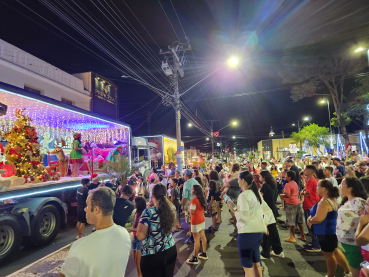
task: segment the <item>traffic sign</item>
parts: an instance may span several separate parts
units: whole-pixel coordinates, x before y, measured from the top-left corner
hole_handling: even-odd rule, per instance
[[[183,152],[184,150],[184,146],[178,146],[177,149],[177,151],[179,151]]]
[[[219,136],[219,132],[214,132],[214,137],[218,137]]]
[[[297,153],[297,149],[296,144],[291,144],[289,145],[290,153],[296,154],[294,153]]]

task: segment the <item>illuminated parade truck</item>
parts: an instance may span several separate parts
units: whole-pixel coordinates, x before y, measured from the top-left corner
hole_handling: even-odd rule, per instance
[[[1,144],[6,160],[0,161],[0,169],[2,174],[0,178],[0,263],[20,249],[21,244],[40,246],[50,243],[56,236],[60,228],[66,228],[67,215],[76,212],[76,190],[81,184],[81,178],[89,178],[93,172],[98,173],[108,179],[108,175],[104,175],[102,165],[114,155],[118,153],[126,155],[131,163],[130,147],[131,131],[130,126],[119,121],[95,114],[79,108],[8,84],[0,83],[0,118]],[[80,133],[83,149],[83,162],[79,160],[76,177],[71,177],[71,161],[68,156],[72,149],[75,133]]]
[[[155,168],[160,170],[162,165],[166,165],[171,162],[177,165],[176,155],[177,151],[177,140],[173,138],[163,135],[157,135],[153,136],[142,136],[147,142],[149,150],[149,156],[151,163],[151,168]],[[184,166],[184,151],[182,150],[182,163]],[[184,144],[185,143],[181,142],[182,149]]]

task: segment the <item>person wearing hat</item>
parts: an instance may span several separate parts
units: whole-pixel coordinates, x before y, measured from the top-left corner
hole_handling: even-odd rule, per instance
[[[98,174],[94,173],[93,175],[92,173],[90,180],[91,178],[91,182],[89,186],[88,187],[89,190],[92,190],[97,188],[102,183],[98,182],[100,181],[100,178]]]
[[[123,147],[124,146],[120,145],[115,148],[115,149],[110,152],[106,159],[107,161],[116,162],[116,155],[117,157],[120,153],[120,150],[124,149],[123,148]]]
[[[191,223],[191,218],[188,205],[187,206],[187,202],[191,202],[193,196],[191,192],[192,188],[193,185],[198,184],[199,186],[199,184],[193,177],[193,171],[189,169],[188,169],[184,171],[184,176],[185,182],[183,188],[183,192],[181,206],[182,211],[185,211],[185,218],[190,227],[188,233],[186,234],[191,236],[184,242],[186,243],[190,243],[190,242],[194,243],[194,240],[190,230],[191,230],[191,226],[190,221]]]
[[[72,169],[72,177],[77,177],[77,173],[79,169],[83,164],[84,160],[83,159],[83,153],[84,149],[82,148],[81,141],[81,134],[79,133],[74,133],[73,136],[74,139],[73,144],[73,148],[70,154],[70,162]]]

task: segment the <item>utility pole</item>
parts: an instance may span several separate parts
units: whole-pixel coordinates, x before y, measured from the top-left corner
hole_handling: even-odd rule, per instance
[[[177,155],[176,159],[179,172],[182,172],[182,153],[181,140],[181,128],[180,124],[181,114],[180,115],[181,108],[179,88],[178,81],[178,75],[182,77],[184,76],[184,71],[182,67],[186,64],[187,60],[185,54],[186,51],[191,49],[189,42],[185,43],[175,42],[172,45],[168,46],[168,51],[163,51],[160,49],[160,54],[165,55],[165,59],[162,63],[161,67],[164,72],[167,76],[171,78],[172,86],[174,87],[174,91],[173,96],[162,100],[166,103],[172,105],[175,110],[176,129],[177,151]]]
[[[219,120],[205,120],[209,122],[210,122],[210,129],[212,149],[212,161],[214,164],[214,134],[213,123]]]

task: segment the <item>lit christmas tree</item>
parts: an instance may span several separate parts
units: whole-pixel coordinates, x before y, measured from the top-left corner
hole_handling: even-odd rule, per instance
[[[24,110],[16,109],[15,114],[17,119],[14,123],[14,127],[3,136],[8,140],[9,144],[6,145],[4,149],[5,155],[7,162],[15,165],[16,171],[16,176],[21,177],[29,178],[33,181],[42,181],[45,177],[45,168],[41,161],[43,157],[40,153],[40,144],[37,142],[38,138],[35,127],[30,125],[31,119],[28,115],[24,115]]]

